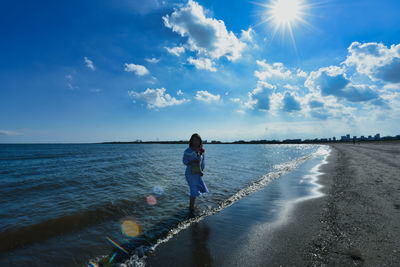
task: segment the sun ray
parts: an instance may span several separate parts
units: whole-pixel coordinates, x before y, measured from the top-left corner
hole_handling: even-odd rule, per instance
[[[295,28],[302,24],[310,28],[314,27],[307,21],[306,17],[310,16],[309,10],[317,3],[311,4],[305,1],[308,0],[270,0],[267,2],[260,3],[255,1],[254,4],[263,7],[259,11],[261,20],[256,26],[263,24],[267,24],[271,26],[272,30],[272,40],[278,32],[282,35],[282,40],[286,35],[289,38],[295,50],[297,51],[296,47],[295,36]]]

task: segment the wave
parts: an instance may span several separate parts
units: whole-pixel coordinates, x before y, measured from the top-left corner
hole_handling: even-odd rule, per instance
[[[128,266],[145,266],[146,254],[150,253],[156,249],[159,245],[166,242],[181,231],[187,228],[191,225],[200,221],[207,217],[217,213],[228,207],[246,196],[262,189],[275,179],[278,178],[296,168],[307,160],[316,156],[325,155],[329,152],[329,148],[321,147],[312,154],[305,156],[299,158],[286,163],[274,166],[275,171],[265,174],[261,178],[242,189],[223,201],[216,207],[209,207],[199,215],[194,217],[191,217],[188,212],[181,212],[173,216],[169,220],[165,220],[143,234],[129,243],[123,244],[124,248],[130,250],[130,256],[120,254],[116,259],[119,262],[123,262]],[[105,258],[105,256],[92,259],[97,262],[98,262]]]

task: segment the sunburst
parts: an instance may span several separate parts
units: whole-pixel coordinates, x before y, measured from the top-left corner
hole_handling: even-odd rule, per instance
[[[261,23],[268,23],[274,28],[273,37],[278,31],[284,36],[287,34],[289,34],[295,48],[294,28],[300,24],[305,24],[309,25],[305,18],[309,15],[308,11],[309,12],[311,5],[304,0],[271,0],[266,3],[255,3],[263,8],[261,15],[262,19]]]

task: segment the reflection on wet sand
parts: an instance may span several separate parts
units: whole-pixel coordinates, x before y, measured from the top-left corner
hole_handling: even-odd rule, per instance
[[[191,232],[191,260],[192,266],[212,266],[212,260],[210,252],[208,248],[208,243],[210,232],[210,228],[206,222],[202,221],[203,222],[196,223],[190,228]]]

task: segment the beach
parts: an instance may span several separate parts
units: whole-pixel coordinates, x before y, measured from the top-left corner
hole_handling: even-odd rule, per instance
[[[272,184],[260,191],[246,197],[219,213],[194,224],[183,230],[167,242],[160,244],[146,259],[147,266],[362,266],[398,266],[400,258],[400,145],[397,141],[377,143],[345,144],[330,144],[331,151],[326,164],[319,169],[324,173],[318,177],[318,183],[324,186],[319,190],[325,196],[282,204],[280,214],[275,221],[263,221],[264,215],[269,209],[262,204],[271,192],[267,190]],[[296,170],[289,175],[296,175]],[[278,179],[289,179],[282,177]]]

